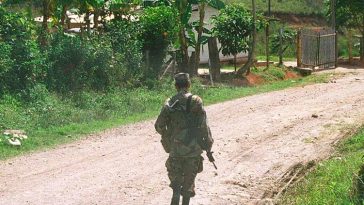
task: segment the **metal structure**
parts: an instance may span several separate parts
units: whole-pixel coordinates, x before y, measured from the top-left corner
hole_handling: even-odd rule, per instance
[[[326,29],[324,30],[320,30],[316,31],[312,30],[303,30],[300,35],[302,62],[302,66],[316,68],[314,67],[318,67],[323,69],[332,68],[336,67],[337,61],[337,48],[336,43],[337,39],[337,35],[335,31],[331,29]]]

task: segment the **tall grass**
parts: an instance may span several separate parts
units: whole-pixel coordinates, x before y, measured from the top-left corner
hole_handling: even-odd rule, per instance
[[[299,183],[284,195],[280,203],[281,204],[315,205],[322,204],[328,204],[332,205],[339,204],[343,204],[347,205],[352,204],[363,204],[359,202],[354,194],[354,181],[359,170],[363,163],[364,139],[364,127],[359,132],[352,137],[346,140],[339,146],[337,155],[328,160],[321,163],[318,166],[315,170],[307,175],[303,181]]]

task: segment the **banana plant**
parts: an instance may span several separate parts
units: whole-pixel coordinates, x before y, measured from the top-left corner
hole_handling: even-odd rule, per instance
[[[182,58],[180,68],[182,72],[188,72],[192,74],[196,74],[196,70],[197,70],[200,59],[200,48],[204,38],[202,34],[204,29],[203,28],[204,22],[203,24],[205,13],[205,6],[209,5],[214,8],[221,9],[225,7],[225,4],[220,0],[177,0],[173,1],[170,1],[170,5],[174,6],[178,10],[178,14],[179,18],[177,20],[179,25],[179,29],[178,36],[179,41],[178,45],[179,45]],[[199,4],[199,19],[197,31],[197,38],[192,36],[192,31],[188,28],[192,27],[189,24],[192,13],[192,4]],[[188,68],[189,63],[188,48],[190,46],[194,47],[196,55],[195,62],[191,64],[194,68]]]

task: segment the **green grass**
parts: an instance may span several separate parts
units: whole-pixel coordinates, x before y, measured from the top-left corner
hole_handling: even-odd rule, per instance
[[[330,205],[341,204],[347,205],[352,204],[359,204],[353,190],[354,190],[353,181],[363,163],[364,139],[364,127],[355,134],[355,135],[341,143],[338,148],[338,152],[335,157],[332,158],[319,164],[316,169],[307,175],[304,180],[297,184],[282,197],[280,204],[317,205],[326,204]]]
[[[157,115],[165,99],[174,93],[172,82],[164,82],[157,86],[152,90],[144,88],[129,90],[117,90],[104,93],[85,92],[76,94],[69,94],[69,96],[59,96],[53,93],[49,93],[44,87],[39,86],[32,90],[30,101],[25,103],[12,96],[4,96],[0,101],[0,119],[0,134],[5,129],[21,129],[25,130],[29,137],[20,148],[14,148],[0,141],[0,160],[30,152],[31,151],[54,147],[59,144],[65,143],[79,139],[88,134],[121,125],[153,118]],[[207,105],[251,95],[298,86],[327,81],[329,75],[314,75],[308,77],[295,80],[278,81],[254,87],[231,87],[223,86],[206,88],[196,81],[193,84],[192,92],[201,96],[204,100],[205,105]]]
[[[279,56],[277,56],[273,55],[269,57],[269,60],[275,62],[279,62]],[[283,62],[286,61],[295,61],[298,60],[294,57],[283,57]],[[266,61],[266,56],[264,55],[259,55],[256,57],[258,61]]]

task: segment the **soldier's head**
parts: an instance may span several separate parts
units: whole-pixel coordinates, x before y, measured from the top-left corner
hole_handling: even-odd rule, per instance
[[[174,76],[175,82],[175,86],[177,90],[188,90],[190,88],[191,84],[190,78],[188,73],[179,73]]]

